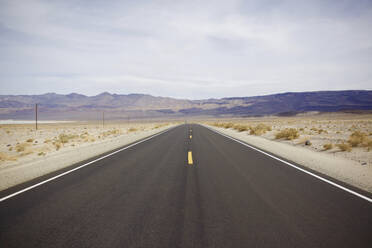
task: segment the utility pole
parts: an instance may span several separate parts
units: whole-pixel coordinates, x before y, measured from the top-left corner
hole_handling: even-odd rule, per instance
[[[35,125],[37,131],[38,129],[38,104],[35,104]]]

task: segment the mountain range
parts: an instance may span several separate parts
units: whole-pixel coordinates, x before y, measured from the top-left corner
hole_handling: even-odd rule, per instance
[[[178,99],[167,97],[160,97],[143,94],[130,94],[126,95],[112,94],[105,92],[95,96],[87,96],[75,93],[65,95],[53,93],[38,95],[0,95],[0,119],[34,119],[35,104],[38,104],[40,119],[66,120],[91,120],[100,118],[103,111],[108,119],[147,118],[174,118],[197,117],[239,117],[273,115],[293,115],[297,113],[312,111],[327,112],[358,110],[372,110],[372,91],[362,90],[349,90],[344,91],[292,92],[260,96],[197,100]]]

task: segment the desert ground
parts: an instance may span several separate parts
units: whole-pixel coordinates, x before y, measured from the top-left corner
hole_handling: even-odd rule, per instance
[[[311,114],[301,115],[294,117],[272,117],[254,118],[223,120],[217,120],[213,122],[208,122],[208,124],[219,127],[234,129],[238,132],[243,132],[249,135],[253,135],[260,136],[269,140],[286,143],[291,145],[304,147],[313,151],[327,154],[355,161],[363,165],[372,166],[372,114],[340,114],[336,113],[320,114]]]
[[[110,122],[105,124],[94,122],[67,122],[65,123],[55,123],[39,124],[37,131],[34,124],[4,124],[0,125],[0,169],[6,167],[46,157],[51,156],[62,151],[74,149],[94,144],[98,144],[116,138],[130,136],[145,131],[154,130],[169,125],[169,123],[138,123]]]

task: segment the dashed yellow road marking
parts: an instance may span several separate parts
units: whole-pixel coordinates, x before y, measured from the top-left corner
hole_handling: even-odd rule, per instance
[[[191,165],[193,164],[192,152],[190,151],[188,151],[188,164]]]
[[[190,139],[192,139],[192,135],[190,135]]]

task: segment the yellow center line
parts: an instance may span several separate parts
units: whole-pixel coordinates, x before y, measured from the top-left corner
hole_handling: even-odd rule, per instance
[[[192,139],[192,135],[190,135],[190,139]]]
[[[191,165],[193,164],[192,152],[190,151],[188,151],[188,164]]]

